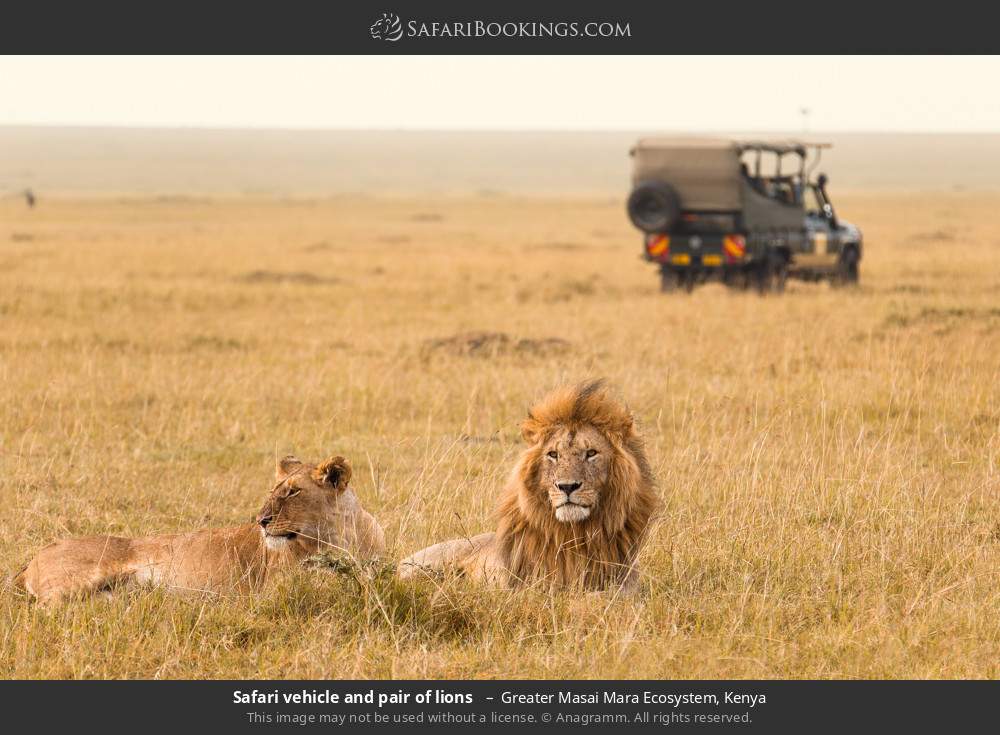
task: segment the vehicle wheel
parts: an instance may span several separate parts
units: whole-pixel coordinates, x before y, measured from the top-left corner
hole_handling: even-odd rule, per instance
[[[765,295],[770,291],[772,275],[770,271],[770,267],[769,263],[765,262],[758,266],[753,276],[754,285],[756,290],[761,296]]]
[[[680,280],[679,274],[667,269],[662,269],[661,274],[660,289],[661,293],[673,293],[677,291]]]
[[[836,273],[833,280],[834,286],[856,286],[859,281],[859,257],[857,249],[852,246],[848,246],[843,251],[838,261]]]
[[[671,185],[658,181],[647,181],[637,185],[630,194],[627,204],[628,214],[633,224],[640,230],[647,233],[661,233],[669,231],[680,215],[681,208],[678,194]]]
[[[754,283],[759,294],[764,295],[768,293],[783,293],[786,285],[788,269],[787,259],[779,253],[771,253],[758,266],[753,275]]]
[[[784,293],[788,276],[788,263],[787,259],[783,257],[779,257],[777,261],[772,266],[772,290],[776,293]]]

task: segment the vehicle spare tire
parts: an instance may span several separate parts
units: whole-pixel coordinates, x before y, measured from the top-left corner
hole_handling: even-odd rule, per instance
[[[677,222],[681,209],[680,199],[674,188],[664,182],[648,181],[637,184],[629,196],[627,206],[628,214],[633,224],[642,231],[649,233],[658,233],[667,232]]]

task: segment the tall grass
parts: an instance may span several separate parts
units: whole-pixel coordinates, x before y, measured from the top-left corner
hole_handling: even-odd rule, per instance
[[[52,537],[94,533],[147,534],[244,521],[269,489],[274,457],[290,452],[317,459],[336,452],[352,458],[357,492],[386,527],[393,559],[436,540],[484,530],[505,475],[520,449],[517,424],[531,401],[559,381],[606,375],[638,414],[666,505],[642,557],[642,592],[633,598],[483,591],[455,581],[400,583],[383,568],[302,569],[255,597],[211,599],[137,591],[44,611],[5,587],[0,592],[0,677],[990,677],[1000,675],[1000,510],[997,505],[1000,414],[1000,236],[992,193],[860,193],[839,197],[842,213],[866,229],[862,288],[851,293],[795,283],[783,297],[764,299],[710,285],[689,296],[661,296],[617,201],[504,197],[294,200],[50,200],[34,211],[0,202],[0,566],[11,573]],[[502,333],[487,351],[444,349],[449,337],[471,331]]]

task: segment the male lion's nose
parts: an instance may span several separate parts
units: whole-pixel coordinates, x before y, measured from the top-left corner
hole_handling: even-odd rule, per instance
[[[582,483],[580,482],[571,482],[567,483],[557,483],[557,487],[562,491],[568,495],[581,487]]]
[[[269,523],[273,520],[273,515],[261,515],[258,519],[259,524],[265,529]]]

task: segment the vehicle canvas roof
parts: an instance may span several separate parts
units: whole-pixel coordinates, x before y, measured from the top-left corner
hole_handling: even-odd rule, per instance
[[[758,150],[783,155],[791,152],[804,156],[809,148],[824,148],[830,145],[796,140],[744,141],[722,138],[688,137],[650,137],[640,139],[630,152],[633,157],[633,184],[649,180],[659,180],[668,183],[677,190],[684,208],[690,210],[736,210],[742,207],[741,188],[743,184],[740,172],[740,158],[744,152]]]
[[[641,139],[631,151],[633,158],[633,183],[637,184],[649,180],[665,181],[675,188],[685,209],[694,210],[735,210],[741,207],[739,164],[740,152],[734,141],[722,139],[694,138],[656,138]]]

